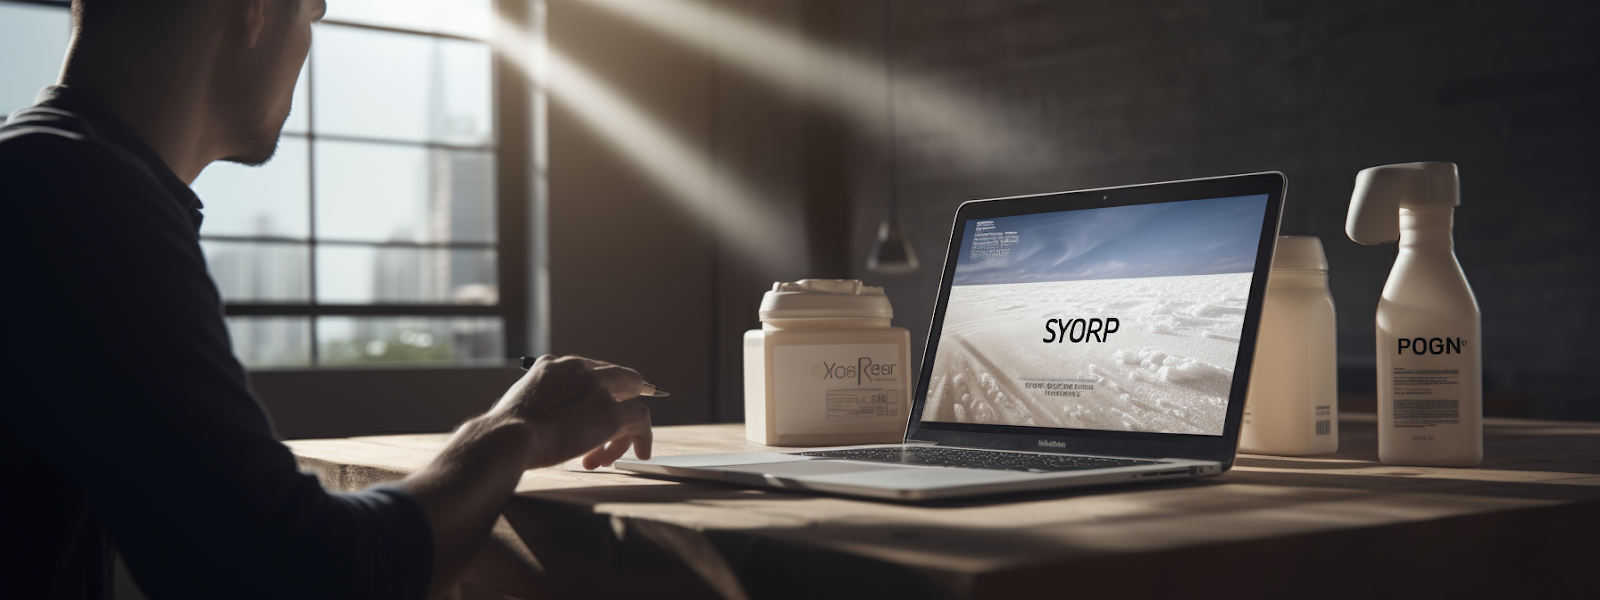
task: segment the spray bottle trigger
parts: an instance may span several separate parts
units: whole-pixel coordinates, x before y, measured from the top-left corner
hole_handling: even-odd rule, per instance
[[[1459,206],[1459,197],[1456,165],[1448,162],[1420,162],[1386,165],[1364,169],[1358,173],[1347,217],[1346,233],[1352,240],[1362,244],[1378,244],[1396,241],[1400,238],[1398,209],[1406,207],[1437,206]]]

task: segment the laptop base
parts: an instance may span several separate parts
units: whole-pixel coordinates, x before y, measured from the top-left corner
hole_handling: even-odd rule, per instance
[[[716,481],[751,486],[901,501],[926,501],[1034,491],[1219,475],[1223,470],[1221,463],[1184,459],[1152,459],[1150,464],[1081,470],[1045,472],[901,464],[808,456],[799,452],[762,452],[758,453],[710,454],[657,457],[648,461],[626,459],[615,462],[616,469],[672,477]],[[828,451],[883,448],[923,448],[927,446],[898,444],[836,448]]]

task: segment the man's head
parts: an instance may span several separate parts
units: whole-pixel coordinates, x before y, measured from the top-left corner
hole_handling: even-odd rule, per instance
[[[186,105],[190,122],[178,125],[194,127],[195,160],[225,160],[258,166],[271,158],[290,108],[295,82],[311,45],[311,24],[323,16],[325,0],[73,0],[74,39],[63,81],[72,87],[73,69],[94,73],[118,72],[146,74],[147,85],[163,87],[143,93],[170,92],[174,101]],[[127,88],[140,84],[125,77],[87,75],[92,84],[119,86],[124,93],[141,93]]]

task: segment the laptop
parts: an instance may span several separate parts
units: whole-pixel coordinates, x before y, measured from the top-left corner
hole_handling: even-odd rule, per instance
[[[1219,475],[1233,465],[1265,290],[1287,185],[1283,173],[1270,172],[965,202],[956,212],[927,344],[902,444],[745,453],[670,456],[615,462],[617,468],[638,473],[907,502],[1085,486],[1137,483]]]

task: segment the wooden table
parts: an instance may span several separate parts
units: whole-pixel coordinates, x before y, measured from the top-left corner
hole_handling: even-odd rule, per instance
[[[1341,453],[1304,459],[1243,455],[1232,472],[1204,480],[926,505],[905,505],[644,478],[609,470],[586,472],[574,463],[526,473],[489,542],[463,580],[463,590],[493,597],[767,598],[900,597],[934,598],[1177,597],[1572,597],[1594,590],[1590,576],[1600,564],[1600,423],[1486,419],[1486,461],[1473,469],[1391,467],[1376,463],[1375,416],[1352,413],[1341,419]],[[444,444],[444,434],[289,441],[303,468],[318,472],[328,488],[350,490],[401,477],[424,464]],[[658,427],[657,454],[752,451],[739,424]]]

